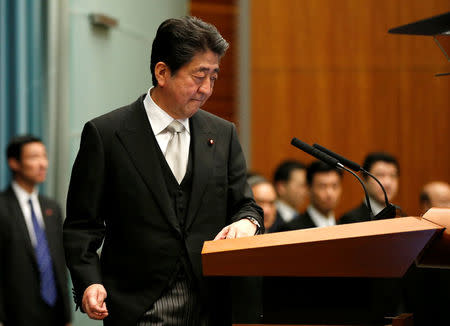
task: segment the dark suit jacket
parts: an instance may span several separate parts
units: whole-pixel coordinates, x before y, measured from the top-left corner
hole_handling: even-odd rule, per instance
[[[313,221],[307,210],[305,212],[301,214],[296,217],[286,225],[286,230],[294,230],[301,229],[314,228],[318,226],[313,222]]]
[[[223,227],[235,221],[250,216],[256,218],[263,226],[262,211],[255,203],[246,180],[246,169],[244,157],[233,124],[201,110],[190,118],[191,134],[193,145],[193,180],[191,196],[184,229],[180,227],[167,190],[157,152],[152,150],[153,134],[143,104],[143,95],[137,101],[86,123],[82,134],[80,147],[72,172],[67,203],[67,217],[64,227],[64,242],[67,260],[76,293],[76,300],[79,304],[86,287],[94,283],[102,283],[108,292],[107,305],[109,315],[104,323],[110,325],[135,325],[137,320],[163,292],[175,270],[181,255],[186,252],[199,286],[211,305],[223,294],[208,296],[208,284],[202,276],[201,249],[205,240],[212,240]],[[95,252],[104,240],[100,261]]]
[[[370,216],[370,212],[367,206],[363,201],[359,206],[348,212],[342,215],[340,219],[338,220],[338,224],[344,224],[362,222],[369,221],[371,220]]]
[[[0,212],[0,319],[6,325],[22,326],[35,325],[48,325],[49,314],[54,314],[49,307],[45,305],[40,295],[40,277],[34,251],[20,205],[12,188],[10,187],[1,195]],[[62,218],[60,208],[56,202],[40,195],[39,200],[43,216],[48,243],[53,262],[59,297],[55,310],[62,325],[70,321],[70,306],[62,239]]]
[[[265,231],[268,233],[273,233],[282,231],[286,230],[286,224],[278,211],[277,212],[275,221],[273,224],[268,230]]]

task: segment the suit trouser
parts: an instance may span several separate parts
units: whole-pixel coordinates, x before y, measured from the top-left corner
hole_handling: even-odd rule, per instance
[[[172,284],[167,290],[151,307],[138,321],[137,326],[208,326],[207,318],[202,311],[200,298],[198,293],[189,282],[184,272],[180,271]]]

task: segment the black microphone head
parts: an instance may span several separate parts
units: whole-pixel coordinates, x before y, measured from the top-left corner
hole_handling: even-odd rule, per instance
[[[318,144],[314,144],[313,147],[335,158],[341,163],[351,169],[357,172],[361,171],[361,166],[358,164],[324,147]]]
[[[347,161],[354,164],[353,167],[349,167],[358,171],[361,169],[359,165],[344,158],[333,152],[328,150],[320,145],[314,144],[314,147],[307,144],[294,137],[291,142],[292,145],[323,161],[333,167],[337,167],[347,171],[356,177],[361,184],[364,190],[367,204],[370,212],[371,216],[373,216],[372,207],[371,209],[368,193],[364,183],[358,175],[342,165],[342,161]],[[343,158],[342,159],[341,163],[339,158]]]
[[[295,137],[293,139],[292,137],[291,144],[294,146],[308,153],[309,154],[311,154],[312,150],[312,147],[308,144],[302,141]]]
[[[339,162],[334,158],[326,154],[304,142],[294,137],[291,141],[291,144],[296,147],[324,162],[328,164],[333,167],[337,167]]]

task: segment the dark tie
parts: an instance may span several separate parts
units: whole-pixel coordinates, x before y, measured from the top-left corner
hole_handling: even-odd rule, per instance
[[[40,275],[40,290],[41,296],[46,303],[50,306],[54,306],[56,302],[57,296],[57,292],[52,262],[45,231],[39,224],[35,213],[31,199],[30,198],[28,202],[31,210],[31,214],[34,230],[36,236],[37,244],[36,242],[35,253]]]

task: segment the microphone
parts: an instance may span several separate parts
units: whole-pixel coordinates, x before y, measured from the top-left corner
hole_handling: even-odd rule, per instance
[[[291,144],[294,146],[311,155],[333,167],[343,168],[342,164],[340,164],[338,160],[315,148],[314,148],[308,144],[294,137],[291,141]]]
[[[351,161],[344,157],[320,145],[315,143],[314,145],[313,143],[313,147],[329,155],[330,156],[335,158],[344,165],[349,168],[356,172],[363,170],[360,165],[352,161]]]
[[[291,141],[292,145],[324,162],[333,167],[345,170],[355,176],[361,184],[364,190],[367,204],[370,214],[371,219],[374,216],[370,203],[367,190],[364,183],[358,175],[340,163],[336,158],[329,155],[323,152],[319,149],[315,148],[304,142],[294,137]]]
[[[396,215],[396,209],[400,207],[389,203],[388,199],[387,194],[384,187],[380,181],[373,175],[367,171],[358,164],[330,150],[318,144],[314,144],[313,147],[319,150],[340,161],[346,166],[356,172],[362,171],[364,174],[368,175],[372,178],[378,183],[382,190],[384,194],[385,202],[385,208],[376,215],[373,219],[379,219],[394,218]]]

